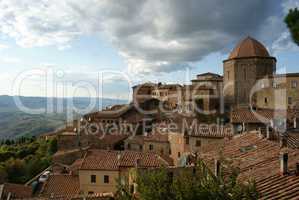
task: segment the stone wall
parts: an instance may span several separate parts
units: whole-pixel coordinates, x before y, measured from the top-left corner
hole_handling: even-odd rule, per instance
[[[276,69],[276,62],[274,58],[248,58],[244,59],[238,58],[240,59],[235,59],[224,61],[224,96],[227,106],[238,106],[249,105],[251,96],[252,89],[254,88],[256,84],[258,79],[265,76],[270,76],[274,74]]]

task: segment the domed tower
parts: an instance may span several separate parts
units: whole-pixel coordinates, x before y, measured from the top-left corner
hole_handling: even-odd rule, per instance
[[[226,107],[238,106],[236,107],[244,106],[248,106],[250,101],[250,94],[251,90],[256,83],[258,79],[267,76],[275,74],[276,70],[276,58],[270,56],[265,46],[258,41],[250,37],[247,37],[240,42],[234,49],[230,54],[229,58],[223,61],[224,79],[224,97]]]

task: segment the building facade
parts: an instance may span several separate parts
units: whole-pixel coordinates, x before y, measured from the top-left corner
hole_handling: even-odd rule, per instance
[[[258,79],[275,74],[276,70],[276,58],[270,56],[265,46],[259,42],[251,37],[247,37],[238,44],[231,53],[228,59],[223,61],[224,87],[223,89],[224,93],[225,103],[228,107],[232,107],[248,106],[251,102],[250,98],[252,97],[252,91],[256,84]]]
[[[291,109],[299,109],[299,73],[290,73],[286,74],[282,74],[271,76],[265,78],[260,80],[259,84],[260,88],[256,95],[256,106],[260,108],[275,109],[284,109],[282,110]]]

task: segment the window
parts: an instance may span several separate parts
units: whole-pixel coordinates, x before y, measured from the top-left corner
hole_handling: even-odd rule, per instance
[[[132,185],[134,184],[130,185],[130,193],[133,194],[134,192],[134,185]]]
[[[127,146],[128,150],[132,149],[131,148],[131,145],[129,143]]]
[[[273,88],[278,88],[278,86],[277,82],[273,81]]]
[[[91,183],[96,183],[96,175],[91,175],[90,178]]]
[[[293,88],[297,88],[298,82],[294,80],[294,81],[291,82],[291,87]]]
[[[202,141],[198,140],[196,142],[196,147],[200,147],[201,146],[201,142]]]
[[[269,103],[268,102],[268,98],[266,96],[264,99],[265,104]]]
[[[189,145],[189,137],[186,137],[185,140],[185,144],[188,145]]]
[[[227,71],[227,80],[231,79],[230,78],[230,73],[231,72]]]
[[[181,156],[181,153],[179,151],[178,153],[178,158],[182,157]]]
[[[143,146],[141,144],[139,147],[140,151],[144,150],[143,149]]]
[[[291,105],[292,103],[292,97],[288,97],[288,104]]]
[[[153,150],[154,148],[154,147],[151,143],[149,146],[149,150]]]
[[[104,175],[104,183],[109,183],[109,176],[108,175]]]
[[[247,78],[246,69],[244,69],[244,80],[248,79]]]
[[[94,192],[92,191],[88,191],[89,196],[90,195],[94,194]]]

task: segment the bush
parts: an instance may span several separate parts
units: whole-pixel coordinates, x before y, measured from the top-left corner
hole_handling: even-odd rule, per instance
[[[0,145],[0,182],[8,181],[14,183],[24,183],[32,178],[49,166],[51,163],[51,155],[57,151],[57,141],[53,140],[49,142],[41,140],[37,140],[34,138],[23,138],[18,139],[15,145],[7,145],[5,141],[1,147]],[[11,144],[13,142],[8,142]]]
[[[146,171],[145,170],[139,171],[136,180],[138,187],[138,195],[140,200],[162,200],[166,199],[173,200],[187,200],[208,199],[212,200],[216,199],[237,200],[241,199],[246,200],[254,200],[258,199],[258,195],[254,181],[249,181],[246,185],[237,181],[238,175],[239,173],[237,169],[232,171],[229,177],[220,174],[220,177],[215,177],[211,171],[201,162],[200,162],[194,170],[188,170],[182,171],[174,176],[165,169],[150,170]],[[116,199],[121,200],[127,200],[136,198],[130,192],[126,186],[119,184]]]

